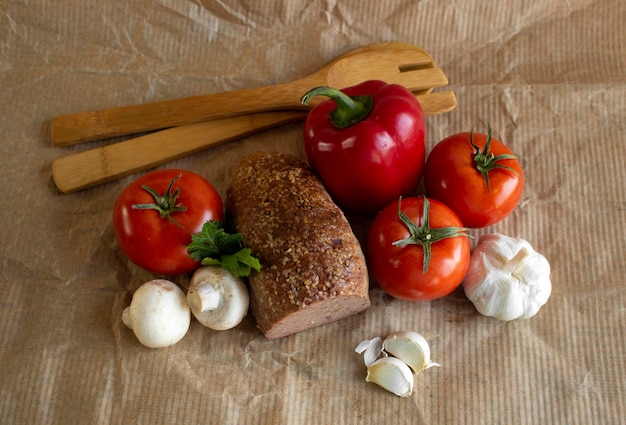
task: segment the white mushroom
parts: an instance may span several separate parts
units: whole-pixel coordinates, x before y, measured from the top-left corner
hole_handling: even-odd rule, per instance
[[[244,282],[225,269],[217,266],[205,266],[196,270],[191,280],[187,295],[187,302],[193,314],[202,325],[215,330],[226,330],[237,326],[245,316],[248,310],[249,302],[249,294]]]
[[[186,302],[184,293],[177,285],[170,281],[162,279],[157,279],[145,283],[139,287],[133,295],[130,306],[124,309],[122,316],[123,323],[132,330],[141,344],[151,348],[161,348],[175,344],[185,336],[190,326],[191,316],[189,307]]]

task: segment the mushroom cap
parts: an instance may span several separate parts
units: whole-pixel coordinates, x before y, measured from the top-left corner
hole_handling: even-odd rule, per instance
[[[249,305],[249,294],[246,286],[242,280],[223,268],[216,266],[205,266],[196,270],[190,282],[187,298],[187,302],[193,314],[202,325],[215,330],[225,330],[230,329],[238,325],[247,313]]]
[[[123,314],[123,322],[132,329],[140,343],[151,348],[160,348],[170,346],[181,340],[186,334],[190,326],[191,316],[189,307],[186,302],[185,294],[177,285],[170,281],[163,279],[155,279],[140,286],[133,295],[130,306],[126,308]]]

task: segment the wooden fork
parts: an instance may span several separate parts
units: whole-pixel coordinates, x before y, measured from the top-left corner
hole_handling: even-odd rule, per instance
[[[314,87],[323,85],[339,88],[355,85],[367,80],[376,79],[403,85],[415,93],[428,92],[433,88],[448,85],[448,80],[443,71],[435,66],[431,57],[422,49],[402,43],[382,43],[358,49],[343,55],[309,76],[290,82],[269,86],[156,102],[60,116],[51,120],[51,135],[54,145],[65,146],[80,142],[155,130],[222,118],[276,110],[306,110],[324,99],[317,98],[308,107],[300,103],[301,96]]]

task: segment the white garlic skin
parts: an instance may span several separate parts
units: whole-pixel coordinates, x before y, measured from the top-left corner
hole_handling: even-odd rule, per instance
[[[481,237],[471,255],[469,268],[463,283],[464,290],[467,297],[474,305],[479,313],[504,321],[519,319],[526,319],[534,316],[550,297],[552,287],[550,279],[550,264],[544,256],[536,252],[527,240],[499,234],[488,234]]]
[[[374,383],[387,390],[401,397],[408,397],[412,394],[414,382],[413,374],[410,368],[405,363],[398,359],[393,357],[382,357],[368,367],[367,371],[366,382]]]
[[[356,347],[355,352],[360,354],[364,354],[364,362],[366,367],[371,366],[383,353],[383,343],[382,339],[378,336],[370,340],[364,340]]]

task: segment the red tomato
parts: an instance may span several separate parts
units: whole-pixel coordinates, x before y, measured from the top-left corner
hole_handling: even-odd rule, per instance
[[[498,139],[491,138],[491,129],[487,135],[467,132],[453,135],[443,140],[434,147],[428,156],[424,169],[424,182],[426,194],[445,203],[458,215],[464,225],[471,228],[479,228],[488,226],[500,221],[510,214],[518,204],[524,188],[524,175],[518,160],[510,149]]]
[[[154,273],[165,275],[174,275],[190,272],[199,267],[200,262],[193,260],[187,250],[192,234],[199,232],[205,222],[213,220],[222,221],[224,209],[221,197],[214,187],[200,175],[187,171],[171,169],[150,172],[139,178],[128,186],[119,196],[113,209],[113,227],[120,247],[132,262]]]
[[[368,263],[372,274],[383,290],[394,297],[407,300],[431,300],[443,297],[456,289],[462,281],[469,266],[470,246],[468,235],[460,220],[452,210],[439,201],[422,197],[416,198],[405,198],[401,200],[401,207],[396,203],[386,206],[375,218],[369,231],[367,243]]]

